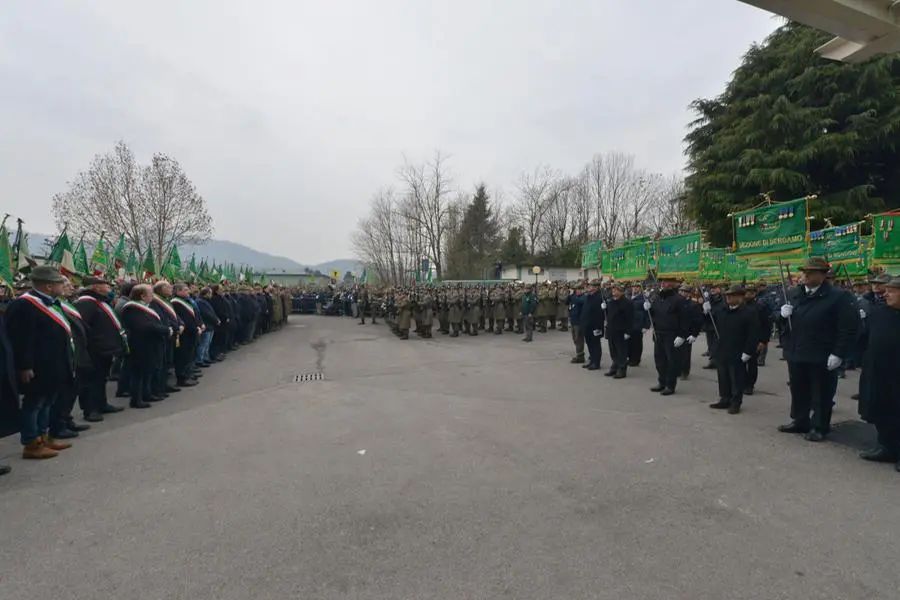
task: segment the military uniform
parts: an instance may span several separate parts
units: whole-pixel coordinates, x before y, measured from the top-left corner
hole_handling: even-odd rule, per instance
[[[457,288],[449,290],[447,296],[449,305],[448,314],[448,320],[450,327],[450,337],[458,337],[460,332],[463,318],[463,289],[458,284]]]

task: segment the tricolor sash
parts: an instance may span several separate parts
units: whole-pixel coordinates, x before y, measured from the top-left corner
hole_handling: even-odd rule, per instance
[[[154,294],[154,298],[158,301],[169,314],[173,319],[178,319],[177,314],[169,303],[165,299],[158,295]]]
[[[83,320],[81,315],[76,308],[66,301],[60,299],[60,305],[65,314],[72,318]]]
[[[77,299],[79,302],[83,300],[89,300],[96,303],[113,323],[117,331],[122,331],[123,327],[118,317],[108,303],[101,301],[91,296],[83,296]]]
[[[64,329],[71,341],[72,335],[72,331],[71,326],[62,312],[55,305],[48,307],[41,298],[35,296],[28,292],[19,297],[30,303]]]
[[[134,301],[127,301],[123,307],[123,311],[128,308],[133,307],[143,311],[157,319],[161,321],[161,318],[157,312],[150,307],[142,303]]]
[[[190,302],[186,301],[179,297],[172,298],[172,303],[176,303],[187,309],[192,316],[196,319],[196,314],[194,309]]]

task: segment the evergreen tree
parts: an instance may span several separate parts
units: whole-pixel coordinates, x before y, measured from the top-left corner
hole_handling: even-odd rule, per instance
[[[500,261],[505,265],[521,265],[534,262],[533,258],[529,254],[526,246],[523,232],[520,227],[514,227],[509,229],[500,251]]]
[[[466,208],[458,231],[450,242],[448,257],[450,263],[448,267],[448,279],[479,279],[492,276],[500,245],[499,225],[490,205],[490,198],[483,183],[476,187],[473,198]]]
[[[691,106],[697,115],[686,138],[689,173],[687,207],[714,244],[725,245],[732,243],[731,223],[726,214],[758,204],[765,193],[780,201],[815,194],[820,198],[812,204],[813,228],[820,227],[825,216],[840,224],[855,220],[870,212],[896,207],[900,201],[900,177],[898,147],[900,132],[900,57],[891,54],[859,65],[838,63],[819,58],[813,50],[832,36],[792,22],[780,27],[763,43],[750,48],[722,95],[716,98],[696,100]]]

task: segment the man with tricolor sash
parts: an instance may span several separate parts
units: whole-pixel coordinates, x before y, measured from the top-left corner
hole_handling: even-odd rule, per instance
[[[14,369],[23,395],[21,410],[21,437],[24,459],[42,459],[56,457],[59,450],[69,448],[70,444],[49,438],[50,413],[54,403],[67,386],[72,385],[74,374],[74,347],[72,330],[58,299],[63,292],[66,279],[53,267],[40,266],[32,269],[31,278],[33,288],[10,303],[6,313],[6,326],[12,349]]]
[[[115,357],[122,354],[127,348],[127,340],[124,328],[110,303],[111,282],[99,277],[91,276],[84,279],[85,288],[75,304],[84,321],[87,330],[88,348],[92,365],[83,389],[88,398],[82,398],[86,420],[90,422],[103,421],[103,415],[119,412],[123,409],[109,404],[106,390],[111,368]]]

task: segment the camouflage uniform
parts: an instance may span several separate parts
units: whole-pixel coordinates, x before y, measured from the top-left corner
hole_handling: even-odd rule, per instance
[[[457,288],[449,290],[448,295],[449,308],[448,313],[448,319],[451,330],[450,337],[458,337],[461,327],[463,315],[463,291],[459,285]]]
[[[568,331],[569,319],[569,314],[568,299],[570,292],[566,283],[559,286],[557,293],[557,311],[556,316],[559,323],[559,330],[563,332]]]

